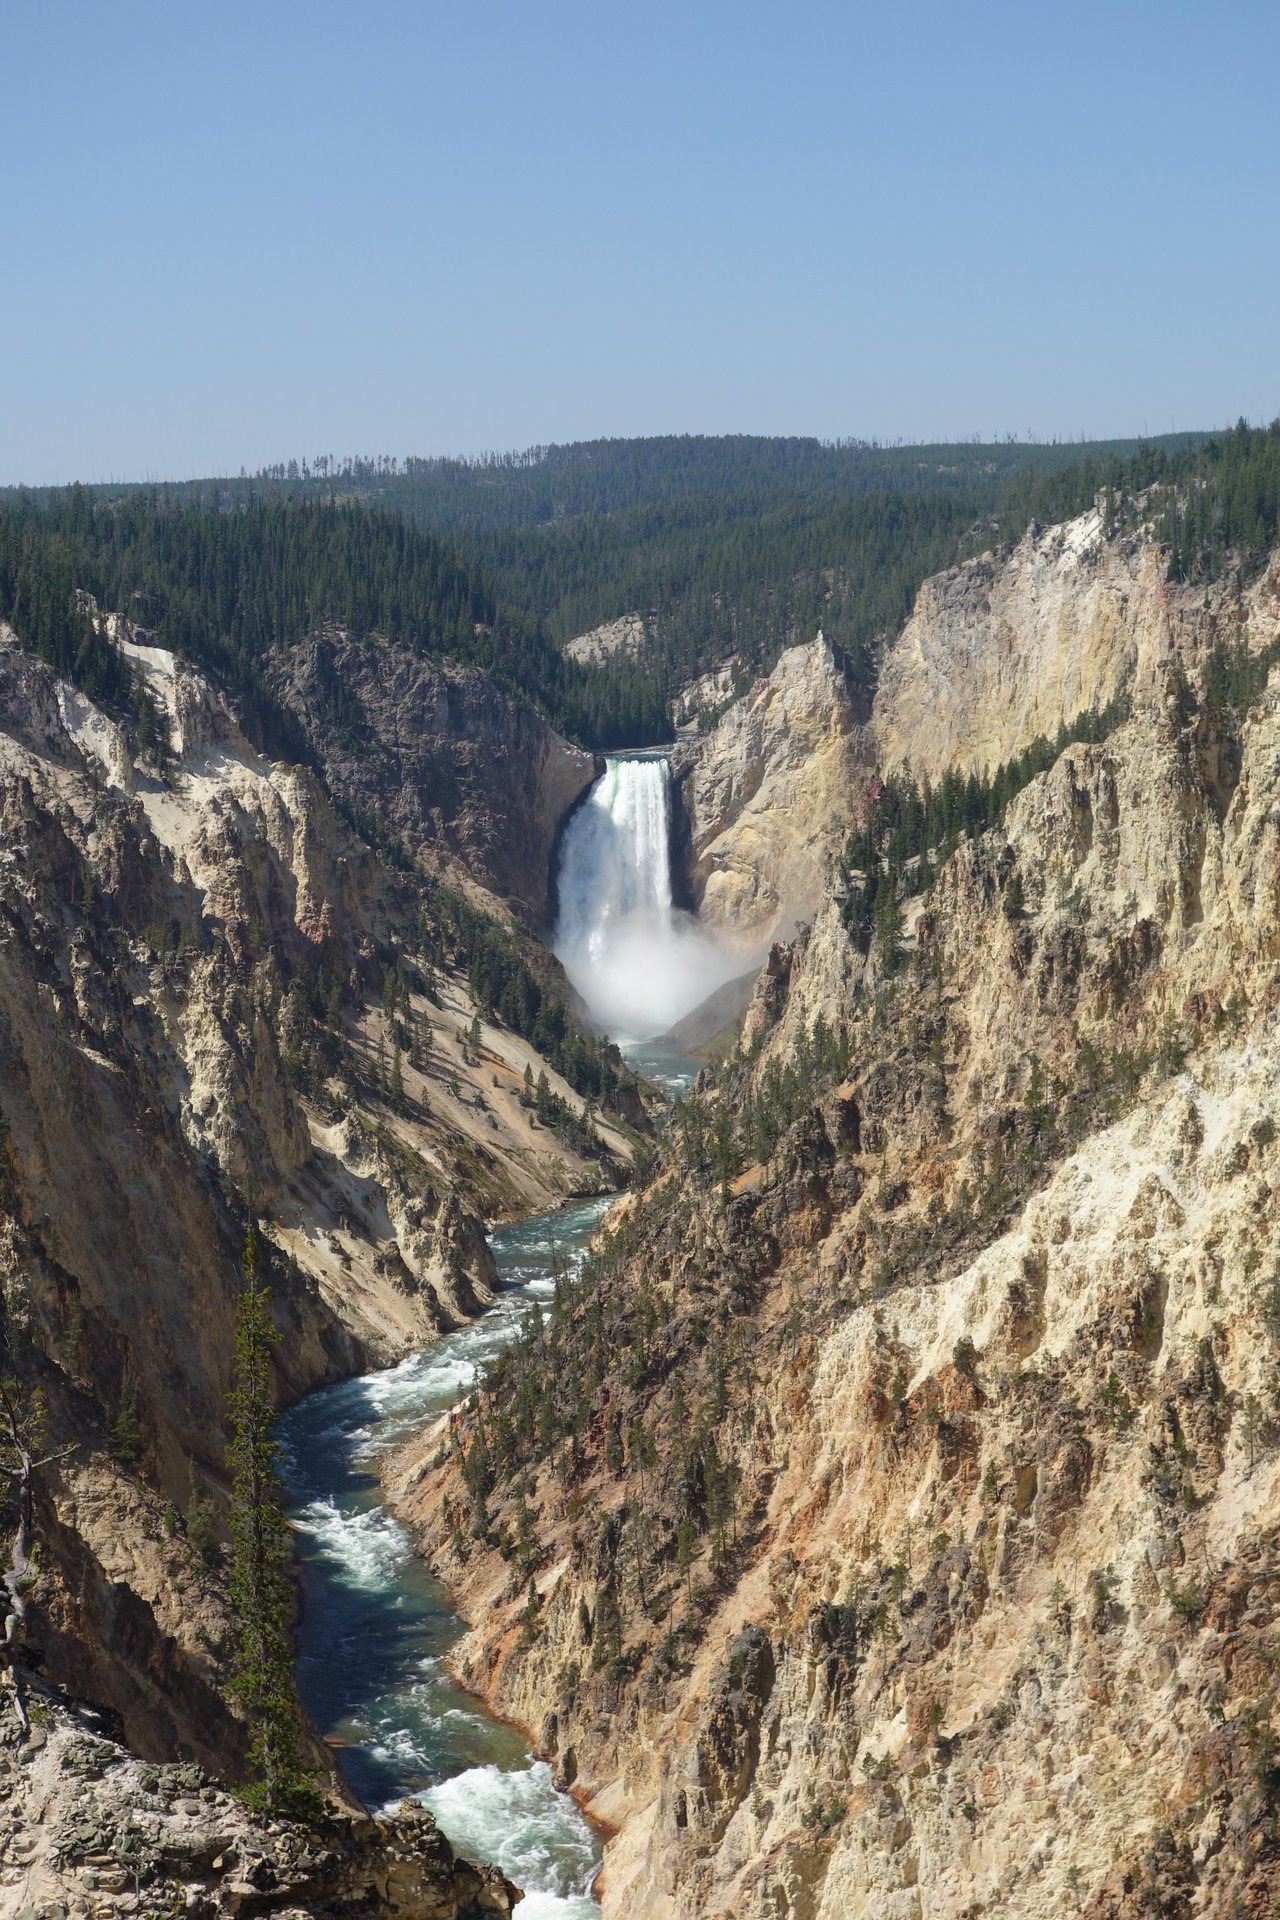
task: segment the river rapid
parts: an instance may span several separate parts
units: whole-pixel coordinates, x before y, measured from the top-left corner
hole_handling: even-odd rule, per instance
[[[304,1613],[298,1639],[299,1694],[323,1734],[336,1745],[344,1774],[365,1805],[375,1810],[414,1795],[428,1805],[460,1854],[497,1864],[524,1891],[518,1920],[586,1920],[600,1911],[590,1892],[601,1860],[598,1839],[572,1800],[555,1790],[549,1766],[535,1759],[520,1732],[494,1721],[450,1680],[444,1663],[463,1626],[379,1497],[377,1457],[465,1395],[485,1361],[509,1342],[531,1303],[554,1295],[553,1258],[559,1252],[577,1272],[608,1199],[594,1199],[502,1229],[490,1238],[502,1285],[496,1305],[479,1320],[392,1368],[314,1393],[279,1422],[290,1508],[303,1567]],[[665,755],[612,760],[566,829],[558,873],[560,912],[556,948],[600,1029],[615,1035],[633,1067],[673,1098],[688,1088],[698,1064],[661,1034],[741,965],[672,904],[670,774]]]
[[[590,1891],[601,1857],[597,1837],[572,1800],[555,1790],[549,1766],[535,1759],[520,1732],[496,1722],[450,1680],[443,1662],[463,1628],[442,1590],[415,1554],[408,1533],[380,1504],[377,1457],[465,1395],[483,1363],[510,1340],[529,1305],[554,1293],[550,1264],[557,1249],[576,1273],[609,1199],[594,1199],[505,1228],[490,1239],[502,1285],[496,1305],[480,1319],[389,1369],[315,1392],[278,1422],[290,1511],[303,1567],[304,1614],[297,1639],[300,1695],[323,1734],[337,1745],[343,1773],[366,1806],[376,1810],[412,1795],[424,1801],[460,1854],[498,1864],[527,1895],[516,1910],[520,1920],[588,1920],[600,1911]]]

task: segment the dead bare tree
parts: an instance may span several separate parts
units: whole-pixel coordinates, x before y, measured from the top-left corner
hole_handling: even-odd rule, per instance
[[[17,1522],[9,1546],[8,1563],[0,1574],[5,1607],[3,1640],[0,1653],[8,1673],[18,1719],[24,1732],[29,1732],[30,1724],[19,1648],[25,1643],[27,1603],[39,1577],[38,1549],[34,1539],[34,1476],[41,1467],[65,1458],[75,1449],[69,1447],[37,1457],[40,1420],[24,1422],[19,1416],[8,1385],[0,1381],[0,1471],[16,1484]]]

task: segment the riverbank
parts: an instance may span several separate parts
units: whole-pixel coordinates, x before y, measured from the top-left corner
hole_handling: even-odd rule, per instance
[[[448,1655],[463,1629],[446,1596],[415,1553],[409,1534],[380,1503],[378,1464],[401,1440],[456,1404],[486,1360],[508,1342],[532,1302],[552,1296],[557,1257],[576,1268],[612,1195],[523,1221],[492,1236],[499,1282],[494,1305],[481,1318],[393,1367],[313,1394],[279,1423],[291,1509],[302,1566],[304,1609],[298,1637],[298,1689],[318,1728],[335,1749],[343,1776],[364,1804],[375,1811],[410,1796],[428,1807],[461,1853],[499,1865],[526,1893],[520,1920],[593,1920],[598,1910],[592,1891],[600,1860],[600,1839],[568,1794],[556,1792],[549,1765],[536,1759],[520,1729],[494,1719],[448,1674]]]

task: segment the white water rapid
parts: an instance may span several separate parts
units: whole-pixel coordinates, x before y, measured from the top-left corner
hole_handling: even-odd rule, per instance
[[[495,1233],[491,1242],[501,1281],[496,1303],[484,1316],[389,1369],[318,1390],[284,1415],[278,1426],[302,1571],[305,1605],[298,1633],[298,1678],[301,1695],[323,1733],[335,1741],[343,1771],[366,1807],[388,1808],[410,1794],[423,1800],[460,1852],[499,1865],[526,1893],[515,1920],[600,1920],[591,1888],[601,1858],[598,1837],[516,1730],[493,1720],[449,1678],[448,1661],[463,1626],[431,1578],[403,1526],[380,1503],[377,1478],[378,1457],[459,1401],[484,1365],[516,1335],[531,1304],[550,1302],[560,1260],[576,1275],[607,1201],[592,1199],[549,1216],[534,1217]]]
[[[743,967],[742,957],[721,947],[691,916],[673,909],[670,870],[670,770],[665,758],[609,758],[606,769],[568,823],[561,846],[558,875],[559,913],[554,949],[597,1026],[621,1042],[635,1042],[662,1035]]]

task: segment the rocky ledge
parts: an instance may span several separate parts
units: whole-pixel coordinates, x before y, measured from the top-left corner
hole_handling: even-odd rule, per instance
[[[36,1706],[31,1735],[25,1739],[12,1713],[0,1720],[0,1913],[18,1920],[104,1920],[123,1914],[147,1920],[221,1920],[232,1915],[275,1916],[277,1920],[497,1920],[510,1914],[521,1893],[495,1868],[478,1868],[457,1857],[427,1810],[407,1801],[385,1820],[337,1813],[309,1822],[259,1816],[212,1782],[195,1765],[145,1765],[106,1735],[104,1717],[46,1693]]]

